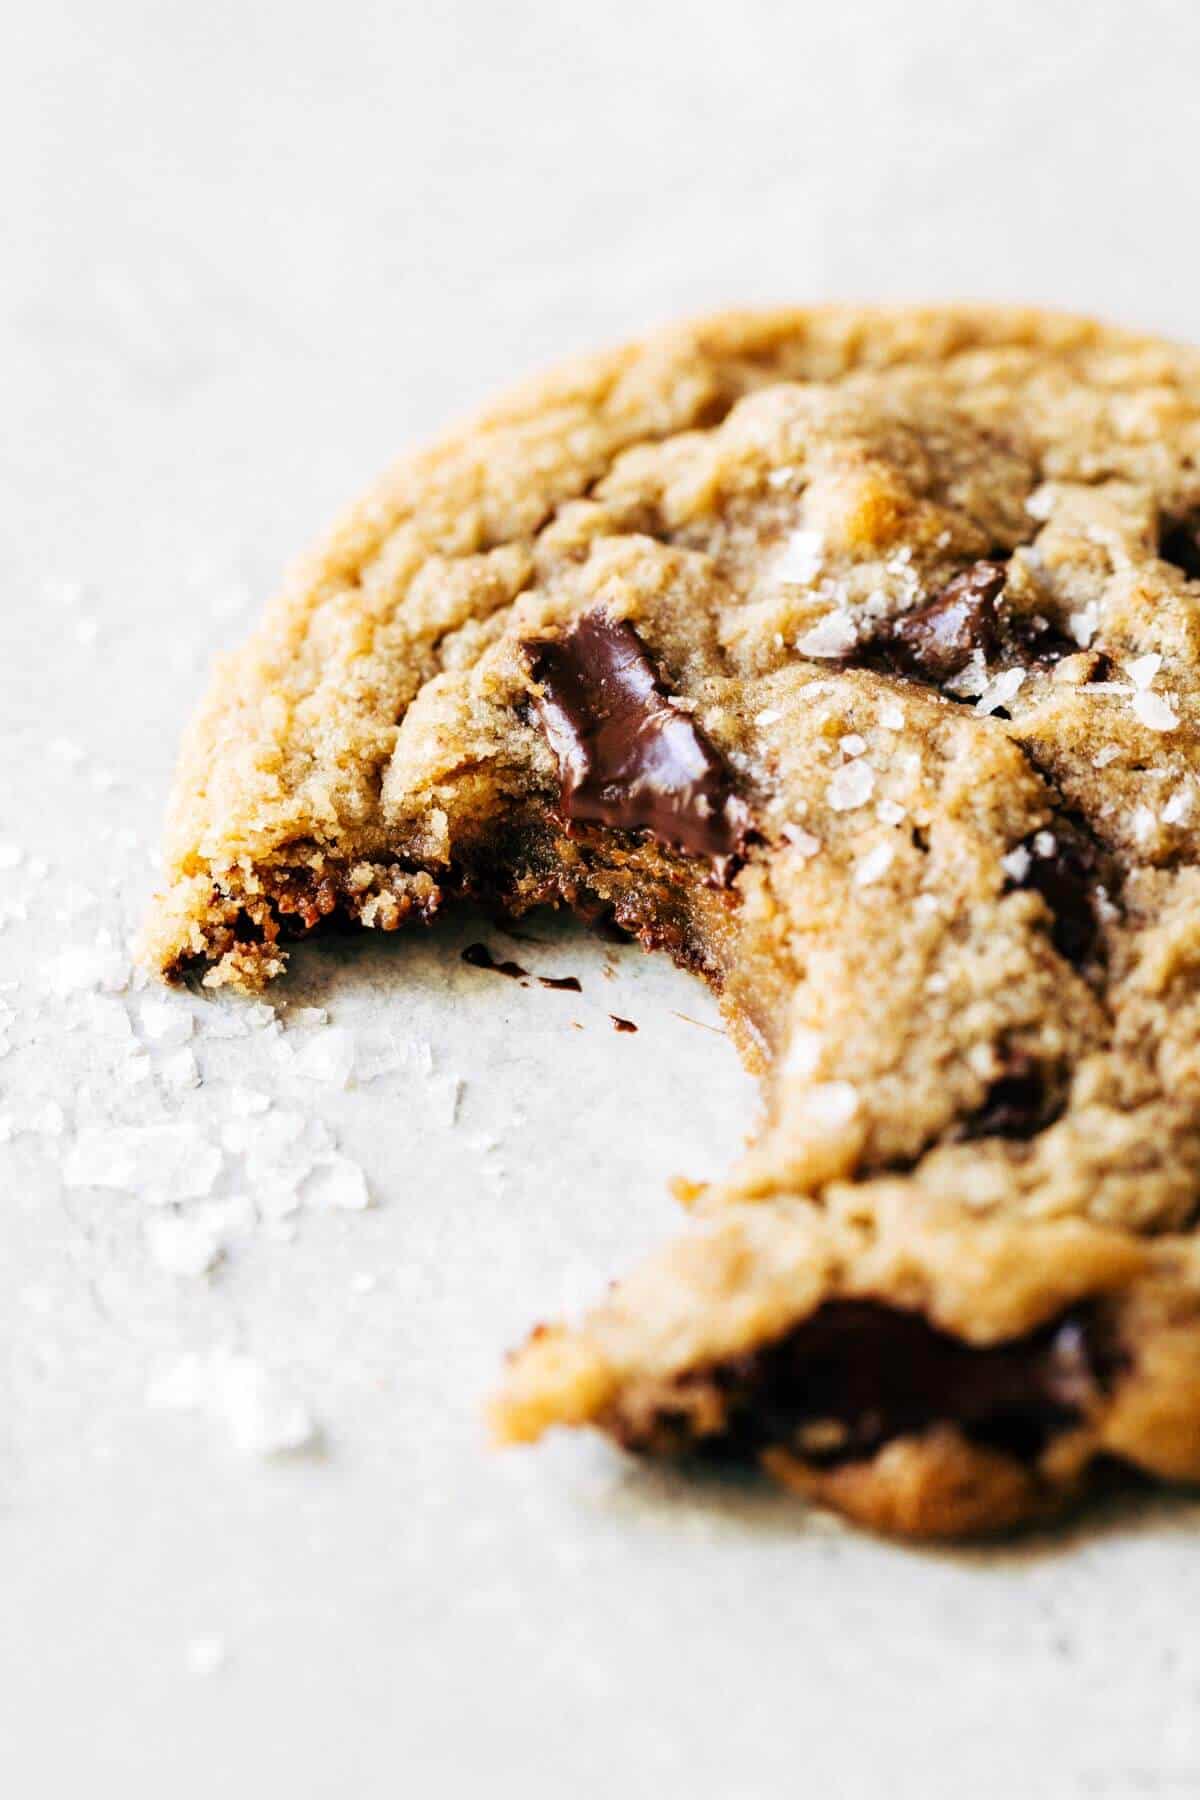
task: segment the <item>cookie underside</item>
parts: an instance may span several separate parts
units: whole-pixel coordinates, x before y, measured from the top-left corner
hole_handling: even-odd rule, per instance
[[[831,311],[719,318],[574,366],[529,387],[394,471],[277,599],[253,641],[223,666],[185,744],[171,807],[167,885],[146,928],[146,954],[167,977],[254,988],[280,973],[295,937],[348,925],[393,930],[468,897],[515,915],[547,902],[614,924],[700,973],[719,994],[742,1052],[764,1079],[766,1122],[737,1169],[696,1197],[697,1228],[618,1287],[578,1328],[542,1327],[511,1361],[493,1416],[501,1437],[527,1440],[554,1423],[598,1424],[634,1450],[759,1462],[781,1481],[878,1529],[915,1536],[972,1534],[1050,1515],[1116,1463],[1176,1481],[1200,1474],[1200,1270],[1192,1235],[1200,1174],[1195,712],[1200,641],[1200,364],[1194,354],[1068,318],[984,309]]]

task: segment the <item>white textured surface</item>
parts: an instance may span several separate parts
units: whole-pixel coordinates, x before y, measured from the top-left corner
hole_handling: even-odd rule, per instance
[[[538,1316],[576,1303],[676,1222],[662,1181],[729,1157],[753,1103],[727,1043],[676,1014],[713,1018],[687,980],[640,958],[555,927],[514,953],[536,968],[581,975],[583,997],[518,988],[457,962],[475,926],[300,958],[287,1007],[325,1006],[332,1022],[238,1029],[209,1010],[192,1033],[120,987],[175,742],[214,645],[237,637],[286,558],[394,452],[519,371],[682,311],[744,300],[978,294],[1068,303],[1182,333],[1196,332],[1195,92],[1200,16],[1189,4],[874,0],[869,4],[350,5],[43,0],[11,27],[0,76],[5,281],[0,296],[0,982],[0,1624],[0,1788],[16,1796],[523,1796],[933,1796],[1189,1795],[1200,1785],[1200,1573],[1190,1506],[1165,1503],[1018,1551],[918,1555],[829,1530],[755,1484],[681,1485],[579,1439],[499,1459],[484,1448],[477,1409],[503,1349]],[[164,1153],[112,1126],[185,1125],[222,1154]],[[79,1186],[99,1142],[117,1186]],[[309,1135],[290,1153],[276,1121],[292,1113]],[[637,1037],[615,1035],[608,1012],[637,1019]]]

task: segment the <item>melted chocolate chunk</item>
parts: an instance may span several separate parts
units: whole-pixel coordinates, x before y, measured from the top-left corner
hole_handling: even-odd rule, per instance
[[[870,1299],[829,1301],[774,1344],[681,1380],[677,1404],[666,1400],[639,1432],[625,1431],[632,1447],[677,1448],[702,1445],[718,1423],[709,1447],[720,1454],[745,1458],[768,1446],[783,1445],[824,1466],[870,1455],[887,1441],[943,1423],[955,1424],[968,1438],[1028,1459],[1037,1456],[1054,1434],[1072,1426],[1110,1383],[1121,1363],[1110,1336],[1092,1309],[1079,1308],[1025,1337],[985,1347],[972,1346],[914,1314]]]
[[[581,984],[578,978],[574,976],[556,978],[543,976],[538,976],[537,979],[541,987],[557,991],[568,991],[578,993],[582,992]]]
[[[962,671],[977,649],[991,656],[998,643],[996,604],[1006,582],[1005,565],[982,559],[953,579],[930,602],[897,620],[891,629],[889,649],[896,663],[905,671],[937,684]]]
[[[624,830],[645,830],[668,847],[710,860],[722,876],[744,847],[750,824],[748,808],[734,793],[728,768],[688,715],[671,698],[633,627],[596,609],[577,619],[559,639],[531,641],[524,647],[532,675],[543,691],[535,700],[540,721],[560,766],[562,815],[569,822],[596,823]]]
[[[636,1033],[638,1028],[635,1023],[625,1018],[615,1015],[609,1015],[616,1031],[620,1033]]]
[[[1164,522],[1160,535],[1158,556],[1178,567],[1190,580],[1200,580],[1200,512],[1193,512],[1182,517]]]
[[[1053,916],[1051,935],[1054,945],[1065,958],[1077,966],[1087,961],[1096,944],[1099,932],[1099,918],[1096,904],[1097,858],[1088,841],[1059,823],[1051,831],[1034,833],[1020,845],[1029,857],[1027,872],[1012,886],[1036,891],[1042,896]]]

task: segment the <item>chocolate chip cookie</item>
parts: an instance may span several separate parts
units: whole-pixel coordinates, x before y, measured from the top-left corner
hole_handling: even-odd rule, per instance
[[[1115,1465],[1176,1482],[1200,1478],[1200,737],[1200,354],[1078,320],[1024,311],[961,308],[733,315],[686,326],[535,382],[393,471],[283,592],[250,644],[223,665],[184,746],[170,814],[167,884],[147,927],[146,953],[166,976],[256,989],[283,969],[290,941],[333,924],[393,930],[471,895],[516,913],[562,903],[666,951],[712,984],[766,1098],[762,1129],[728,1176],[685,1195],[697,1217],[684,1237],[625,1280],[578,1327],[540,1327],[511,1360],[493,1414],[502,1438],[529,1440],[554,1423],[596,1424],[636,1451],[742,1460],[878,1529],[919,1536],[977,1533],[1051,1514]]]

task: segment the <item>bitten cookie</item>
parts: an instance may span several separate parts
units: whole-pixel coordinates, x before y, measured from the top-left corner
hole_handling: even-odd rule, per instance
[[[145,953],[168,978],[257,988],[283,970],[290,941],[335,922],[391,930],[471,895],[516,914],[548,902],[606,919],[696,971],[717,991],[742,1052],[764,1083],[765,1123],[737,1168],[693,1197],[700,1222],[572,1329],[541,1328],[510,1363],[493,1413],[500,1436],[525,1440],[553,1423],[598,1424],[638,1451],[744,1458],[876,1528],[920,1536],[986,1531],[1052,1512],[1115,1460],[1172,1481],[1200,1478],[1200,909],[1200,354],[1071,318],[984,308],[879,311],[832,309],[707,320],[558,370],[397,467],[291,582],[248,645],[221,666],[181,757],[170,813],[166,884],[146,928]]]

